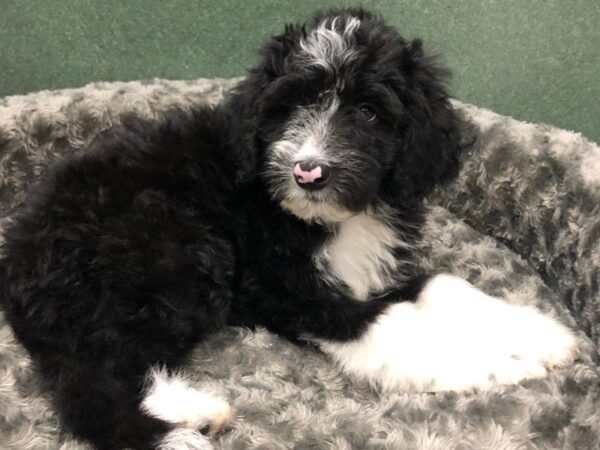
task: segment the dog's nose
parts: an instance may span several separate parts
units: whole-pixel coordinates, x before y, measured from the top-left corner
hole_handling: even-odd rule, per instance
[[[294,163],[294,174],[297,184],[302,188],[308,190],[318,190],[324,188],[328,182],[331,171],[330,167],[326,164],[320,161],[312,160],[305,160]]]

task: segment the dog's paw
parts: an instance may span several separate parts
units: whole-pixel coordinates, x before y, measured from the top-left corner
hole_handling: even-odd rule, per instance
[[[498,385],[514,384],[526,379],[546,377],[547,369],[538,361],[518,359],[502,353],[500,354],[472,355],[461,355],[456,357],[452,366],[448,366],[445,371],[441,366],[438,373],[429,372],[429,377],[423,381],[423,385],[428,386],[426,391],[447,391],[482,390],[489,389]]]
[[[143,409],[151,415],[180,427],[206,432],[210,435],[216,434],[228,425],[232,418],[233,412],[229,404],[221,398],[213,394],[200,391],[190,386],[184,376],[170,375],[165,370],[153,370],[150,374],[150,385],[142,404]]]
[[[563,325],[531,308],[506,305],[507,309],[504,318],[506,325],[511,332],[510,338],[507,342],[507,349],[515,360],[526,361],[533,361],[549,369],[567,366],[575,360],[578,354],[578,347],[574,335]]]
[[[545,377],[550,368],[564,366],[573,362],[577,354],[576,340],[567,328],[532,308],[511,305],[483,293],[465,281],[451,276],[441,275],[432,279],[425,287],[414,304],[406,302],[393,305],[358,340],[345,343],[318,341],[323,350],[333,356],[346,372],[377,384],[386,389],[433,391],[454,390],[487,389],[500,384],[514,384],[526,379]]]

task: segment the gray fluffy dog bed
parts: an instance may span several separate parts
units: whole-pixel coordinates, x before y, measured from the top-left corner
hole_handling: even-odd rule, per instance
[[[578,330],[582,356],[575,365],[544,378],[480,393],[384,393],[366,384],[349,379],[332,362],[315,350],[299,347],[261,330],[227,329],[197,348],[189,365],[196,384],[221,391],[237,410],[233,424],[215,442],[219,449],[497,449],[547,448],[586,449],[600,448],[600,379],[599,375],[600,317],[600,148],[579,135],[547,126],[526,124],[457,102],[456,106],[476,127],[466,141],[461,174],[455,182],[431,196],[422,264],[432,270],[456,273],[488,293],[518,304],[530,303]],[[85,148],[99,134],[130,115],[158,118],[167,110],[218,101],[233,81],[200,80],[191,82],[101,83],[78,89],[33,94],[0,100],[0,229],[23,198],[28,186],[44,173],[50,163]],[[0,449],[86,448],[60,433],[57,419],[42,392],[30,361],[0,314]]]

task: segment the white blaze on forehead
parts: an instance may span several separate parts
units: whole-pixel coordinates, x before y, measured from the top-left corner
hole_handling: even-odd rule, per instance
[[[361,23],[359,19],[354,17],[350,18],[342,25],[342,21],[338,16],[332,20],[325,20],[318,25],[316,29],[312,30],[308,36],[300,41],[300,46],[304,53],[308,58],[310,63],[327,68],[339,65],[353,58],[355,53],[352,49],[352,35],[359,27]]]

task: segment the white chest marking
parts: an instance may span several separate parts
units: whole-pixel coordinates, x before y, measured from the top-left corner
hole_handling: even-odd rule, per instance
[[[399,239],[392,227],[383,221],[373,216],[366,214],[359,214],[348,219],[339,225],[335,235],[320,251],[315,258],[317,265],[321,270],[326,280],[331,283],[342,281],[348,285],[357,299],[366,300],[370,292],[382,291],[391,282],[394,274],[397,270],[398,264],[394,255],[394,248],[407,245]]]

